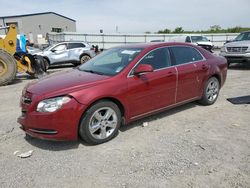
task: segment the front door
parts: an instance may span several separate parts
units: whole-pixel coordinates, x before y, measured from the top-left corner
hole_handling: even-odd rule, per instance
[[[127,99],[129,106],[129,114],[132,119],[146,114],[175,103],[176,85],[177,77],[176,68],[171,66],[170,56],[168,48],[165,47],[154,50],[149,53],[141,60],[137,66],[140,64],[150,64],[154,68],[153,72],[148,73],[138,76],[131,73],[128,78],[128,93]]]
[[[53,63],[67,61],[68,59],[68,52],[66,44],[60,44],[56,46],[52,49],[51,50],[50,58],[51,60],[52,65]]]

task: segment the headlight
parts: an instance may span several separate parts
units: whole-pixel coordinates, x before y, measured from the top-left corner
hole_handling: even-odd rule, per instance
[[[226,47],[224,45],[221,49],[221,52],[226,52]]]
[[[49,99],[44,100],[38,103],[36,111],[41,112],[54,112],[62,107],[64,103],[65,104],[68,103],[71,99],[70,97],[65,96],[61,97],[57,97]]]

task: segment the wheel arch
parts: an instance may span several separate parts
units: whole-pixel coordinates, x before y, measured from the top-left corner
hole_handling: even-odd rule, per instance
[[[212,74],[208,79],[213,78],[211,77],[216,77],[214,78],[218,79],[220,85],[220,89],[222,87],[221,78],[221,76],[219,74],[215,73],[216,74]]]
[[[90,54],[89,54],[85,52],[84,52],[80,54],[79,59],[80,60],[82,56],[86,55],[90,57],[91,58]]]
[[[108,101],[112,102],[116,104],[120,110],[122,118],[125,114],[125,109],[123,104],[117,99],[113,97],[103,97],[105,98],[101,98],[94,101],[90,103],[85,111],[86,111],[92,106],[97,103],[101,101]]]
[[[50,66],[51,63],[48,57],[46,56],[41,56],[45,59],[46,59]]]

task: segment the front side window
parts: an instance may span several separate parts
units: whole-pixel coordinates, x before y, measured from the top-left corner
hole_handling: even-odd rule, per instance
[[[61,44],[57,46],[52,49],[52,50],[57,51],[61,51],[66,50],[66,44]]]
[[[173,51],[173,57],[174,55],[176,65],[184,64],[187,63],[197,61],[203,60],[203,58],[201,54],[195,49],[191,47],[183,46],[174,46],[176,47],[171,47],[172,53]]]
[[[122,71],[143,49],[137,48],[114,48],[104,52],[85,63],[81,65],[78,69],[82,71],[106,75],[115,75]]]
[[[153,51],[152,51],[148,54],[141,60],[139,64],[148,64],[152,66],[154,70],[155,70],[171,66],[171,63],[170,56],[168,48],[160,48]]]
[[[185,42],[190,43],[191,43],[191,40],[189,35],[188,37],[187,35],[186,40]]]

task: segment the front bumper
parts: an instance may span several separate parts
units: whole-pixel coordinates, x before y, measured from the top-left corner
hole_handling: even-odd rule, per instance
[[[86,108],[87,107],[79,103],[73,98],[72,98],[70,102],[62,106],[62,108],[55,112],[49,113],[43,113],[35,111],[37,103],[33,102],[28,105],[21,102],[22,114],[18,119],[18,123],[21,124],[21,129],[31,136],[43,139],[56,140],[78,140],[78,127],[81,117],[83,113]]]
[[[221,52],[220,55],[225,57],[229,63],[243,63],[245,62],[250,63],[250,53],[239,54],[235,54],[223,52]]]
[[[213,46],[209,45],[203,45],[199,44],[197,45],[209,51],[210,52],[212,52]]]

